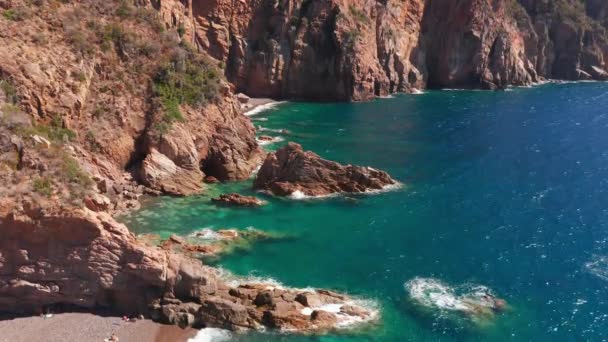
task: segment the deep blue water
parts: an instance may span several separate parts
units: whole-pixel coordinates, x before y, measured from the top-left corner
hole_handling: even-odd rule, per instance
[[[285,234],[291,238],[257,244],[254,248],[224,257],[216,264],[238,275],[271,277],[289,286],[327,287],[375,301],[381,312],[380,322],[362,329],[323,336],[249,335],[234,337],[240,341],[423,341],[432,340],[505,341],[568,341],[608,339],[608,115],[608,83],[580,83],[543,86],[500,92],[462,91],[431,91],[421,95],[401,95],[368,103],[348,104],[289,103],[254,117],[255,124],[272,129],[290,129],[290,139],[328,159],[384,169],[405,185],[397,191],[348,199],[341,197],[322,200],[302,201],[268,198],[271,204],[259,210],[215,208],[206,196],[184,199],[162,199],[149,203],[145,209],[125,219],[134,231],[184,234],[206,227],[249,227]],[[484,285],[509,303],[509,309],[480,325],[412,305],[403,283],[416,277],[433,278],[453,286],[471,283]],[[251,195],[251,181],[210,188],[209,195],[235,190]],[[279,135],[268,130],[260,134]]]

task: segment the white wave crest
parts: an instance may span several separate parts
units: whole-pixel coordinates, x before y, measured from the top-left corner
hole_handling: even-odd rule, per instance
[[[405,289],[408,291],[410,298],[417,303],[426,307],[449,311],[456,311],[473,314],[477,313],[482,309],[501,309],[504,305],[504,301],[497,299],[488,287],[481,285],[465,285],[457,288],[453,288],[438,280],[431,278],[423,278],[417,277],[404,284]]]
[[[586,271],[602,279],[603,280],[608,281],[608,257],[600,255],[594,255],[590,261],[584,264]]]
[[[376,302],[369,300],[358,300],[350,300],[343,303],[334,303],[326,304],[316,307],[307,307],[301,310],[302,315],[310,316],[315,311],[323,311],[334,314],[337,319],[336,328],[347,328],[359,324],[373,321],[378,318],[380,311]],[[351,306],[363,308],[363,309],[370,314],[366,316],[355,315],[349,314],[344,308],[347,306]]]
[[[360,194],[371,195],[375,195],[400,189],[403,187],[403,183],[396,182],[395,184],[391,184],[383,186],[382,189],[369,189],[364,192],[360,193],[354,192],[339,192],[323,195],[308,195],[301,191],[297,190],[291,193],[287,198],[294,200],[307,200],[324,199],[337,197],[341,196],[356,195]]]
[[[414,87],[411,91],[411,94],[414,95],[420,95],[425,94],[425,92],[419,89],[415,88]]]
[[[206,240],[218,240],[220,239],[220,235],[210,227],[206,227],[199,230],[193,232],[188,235],[188,237],[201,239]]]
[[[268,110],[272,109],[281,104],[285,103],[285,101],[277,101],[275,102],[271,102],[266,104],[260,105],[248,111],[244,112],[244,115],[249,116],[251,116],[256,115]]]
[[[232,334],[230,331],[216,328],[204,328],[199,331],[195,337],[188,339],[188,342],[222,342],[230,340],[232,338]]]
[[[280,137],[272,137],[272,140],[265,140],[257,139],[257,141],[258,145],[263,146],[273,144],[284,141],[284,138]]]

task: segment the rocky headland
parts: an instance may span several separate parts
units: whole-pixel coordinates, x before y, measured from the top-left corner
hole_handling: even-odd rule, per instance
[[[0,151],[0,311],[33,315],[47,308],[107,309],[120,314],[142,314],[162,322],[197,327],[218,327],[236,330],[266,327],[292,331],[322,331],[351,322],[368,322],[378,316],[349,297],[328,291],[288,289],[261,284],[235,284],[225,281],[214,269],[180,251],[145,244],[112,216],[138,207],[142,194],[185,196],[204,192],[204,183],[248,179],[265,158],[254,186],[282,196],[299,192],[313,197],[338,192],[362,192],[396,183],[386,173],[367,167],[346,166],[327,161],[293,143],[267,157],[255,139],[255,130],[235,93],[280,99],[360,101],[395,92],[442,87],[497,89],[512,85],[527,85],[551,78],[571,80],[606,79],[608,5],[605,1],[526,0],[288,1],[189,1],[0,0]]]
[[[254,181],[254,189],[268,191],[277,196],[302,196],[317,197],[340,193],[363,193],[376,190],[382,190],[389,186],[399,184],[385,172],[368,167],[344,165],[324,159],[310,151],[304,151],[300,145],[295,143],[290,143],[273,153],[268,154]]]

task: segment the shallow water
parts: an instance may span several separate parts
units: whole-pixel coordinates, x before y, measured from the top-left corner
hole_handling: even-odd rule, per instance
[[[286,138],[333,160],[382,168],[406,185],[400,190],[381,194],[298,201],[265,197],[271,204],[259,209],[234,209],[214,207],[207,196],[183,199],[164,198],[150,202],[144,209],[124,219],[134,231],[186,235],[201,228],[250,227],[283,234],[288,238],[257,243],[252,250],[244,250],[221,259],[216,264],[238,275],[271,278],[291,287],[328,287],[374,301],[383,315],[376,325],[325,336],[307,336],[254,334],[232,338],[244,341],[407,341],[600,340],[608,338],[608,211],[608,83],[583,83],[542,86],[505,92],[431,91],[421,95],[403,95],[361,104],[328,104],[288,103],[253,117],[255,124],[271,129],[288,129],[292,134]],[[430,308],[422,308],[411,301],[403,284],[417,277],[431,278],[454,287],[481,283],[509,303],[508,311],[486,319],[482,324]],[[232,191],[250,194],[251,181],[210,187],[209,195]],[[265,130],[261,134],[279,136],[276,132]],[[264,147],[271,150],[285,142]]]

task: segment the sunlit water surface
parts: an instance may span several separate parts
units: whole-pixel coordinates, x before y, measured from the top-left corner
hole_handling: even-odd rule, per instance
[[[544,86],[500,92],[460,91],[433,91],[420,95],[401,95],[368,103],[340,104],[288,103],[253,117],[260,134],[280,136],[271,130],[287,129],[292,133],[284,138],[294,141],[328,159],[384,169],[405,185],[401,190],[376,195],[340,197],[321,200],[296,201],[262,196],[271,203],[260,209],[219,208],[210,203],[209,197],[232,190],[251,195],[251,181],[210,187],[206,196],[187,198],[164,198],[151,201],[140,211],[124,219],[136,233],[187,234],[203,228],[249,227],[284,235],[284,239],[259,243],[249,249],[222,258],[215,264],[237,275],[272,278],[288,286],[330,288],[373,301],[383,315],[378,323],[359,329],[321,336],[250,334],[233,337],[237,341],[406,341],[600,340],[608,338],[608,210],[608,83],[581,83]],[[417,277],[431,278],[453,287],[469,284],[483,284],[509,303],[508,311],[480,322],[413,305],[403,284]],[[265,147],[275,150],[282,142]]]

